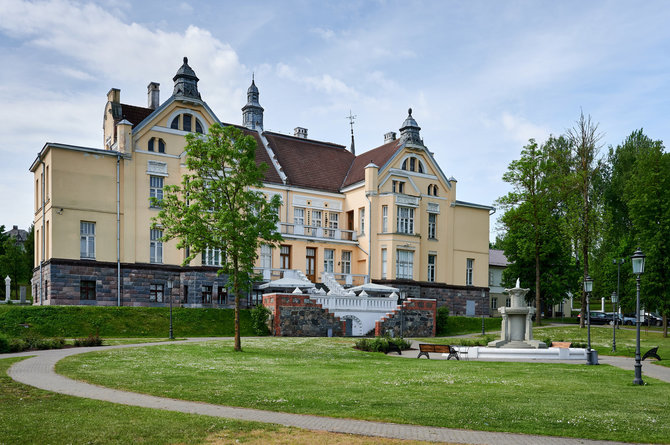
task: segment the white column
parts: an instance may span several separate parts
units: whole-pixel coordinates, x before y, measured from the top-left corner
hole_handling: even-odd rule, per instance
[[[11,279],[8,275],[5,279],[6,289],[6,294],[5,301],[10,301],[10,297]]]

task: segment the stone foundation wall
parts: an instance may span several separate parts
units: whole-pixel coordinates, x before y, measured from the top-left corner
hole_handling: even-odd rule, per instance
[[[121,263],[121,306],[168,306],[172,295],[173,305],[180,305],[198,307],[234,307],[234,297],[228,294],[226,287],[227,276],[217,276],[216,268],[198,267],[187,267],[153,264],[127,264]],[[42,275],[44,295],[42,305],[88,305],[117,306],[117,267],[116,263],[81,260],[66,260],[52,259],[42,266]],[[80,288],[82,280],[96,282],[95,300],[80,300]],[[37,267],[33,272],[32,287],[35,305],[40,305],[40,271]],[[151,301],[151,284],[163,285],[163,301]],[[212,287],[211,303],[203,303],[203,285]],[[241,300],[241,307],[249,307],[246,295]],[[174,285],[170,294],[167,283],[170,279]]]
[[[275,293],[263,295],[263,303],[272,313],[272,334],[276,336],[305,336],[309,337],[316,336],[328,336],[328,330],[332,329],[332,336],[345,336],[345,322],[311,300],[308,295]]]
[[[404,301],[402,305],[402,310],[398,309],[376,322],[375,331],[375,336],[380,336],[387,334],[397,337],[434,337],[436,330],[436,317],[437,305],[435,300],[429,299],[417,299],[411,298]]]
[[[464,286],[450,285],[443,283],[421,282],[402,280],[374,280],[375,283],[382,284],[398,288],[403,292],[406,298],[420,298],[433,299],[437,301],[437,307],[447,306],[451,315],[466,315],[466,308],[468,300],[474,301],[475,307],[475,315],[479,316],[483,315],[490,316],[489,287]],[[484,292],[484,298],[482,298],[482,292]]]

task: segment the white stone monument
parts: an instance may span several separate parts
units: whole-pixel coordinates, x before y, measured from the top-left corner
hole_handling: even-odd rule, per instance
[[[533,340],[532,331],[532,316],[535,312],[534,308],[528,307],[525,301],[525,296],[529,290],[520,288],[520,283],[518,278],[514,288],[504,290],[511,296],[511,307],[502,307],[498,309],[502,316],[501,339],[489,343],[488,347],[503,348],[528,349],[529,348],[547,348],[546,344],[537,340]]]
[[[5,279],[6,289],[5,297],[5,301],[8,302],[10,301],[10,295],[11,283],[11,279],[8,275]]]

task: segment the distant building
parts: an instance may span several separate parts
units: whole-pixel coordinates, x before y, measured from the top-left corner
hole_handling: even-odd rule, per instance
[[[403,297],[435,298],[454,313],[465,313],[466,304],[481,300],[483,292],[488,292],[488,243],[490,206],[460,201],[456,196],[456,179],[446,177],[422,138],[411,108],[399,131],[385,133],[382,145],[356,155],[345,146],[308,138],[308,129],[296,126],[293,136],[264,130],[264,110],[259,101],[259,90],[253,79],[242,112],[242,125],[232,124],[257,141],[256,162],[267,164],[262,192],[282,197],[279,228],[285,240],[278,247],[263,246],[258,253],[257,270],[262,283],[298,273],[313,282],[348,287],[374,281],[400,288]],[[34,292],[36,304],[165,305],[171,296],[177,304],[189,306],[228,306],[232,301],[225,286],[227,277],[215,275],[224,255],[212,248],[186,266],[181,265],[187,253],[176,248],[176,241],[161,242],[162,230],[150,228],[159,210],[150,204],[150,197],[162,198],[165,185],[180,183],[185,170],[185,134],[206,133],[211,125],[221,122],[200,95],[197,76],[186,59],[174,77],[173,93],[161,104],[159,83],[149,82],[147,107],[124,104],[119,89],[110,89],[104,109],[102,147],[94,148],[47,142],[31,166],[35,195],[35,249]],[[440,150],[457,149],[437,140]]]
[[[502,274],[506,267],[510,264],[504,254],[503,250],[491,249],[489,251],[489,268],[490,308],[492,316],[498,316],[501,314],[496,310],[500,307],[510,307],[510,296],[504,293],[504,288],[502,284]]]
[[[23,246],[28,237],[28,233],[26,230],[20,229],[19,229],[17,225],[14,225],[12,229],[6,232],[4,232],[4,235],[7,235],[12,238],[18,243]]]

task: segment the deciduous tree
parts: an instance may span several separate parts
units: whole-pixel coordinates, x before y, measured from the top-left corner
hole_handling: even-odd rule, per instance
[[[223,127],[215,123],[210,128],[207,135],[190,134],[186,136],[186,166],[190,173],[183,175],[181,185],[170,185],[165,187],[163,201],[154,203],[163,207],[153,225],[163,229],[163,240],[178,239],[177,248],[187,249],[188,254],[183,264],[187,265],[198,255],[207,249],[220,249],[222,256],[221,266],[217,273],[227,275],[229,285],[235,297],[235,350],[241,350],[239,321],[240,293],[249,288],[253,274],[253,266],[261,243],[274,243],[282,239],[277,230],[280,197],[276,194],[269,199],[260,191],[265,165],[258,166],[255,161],[256,141],[232,126]]]

